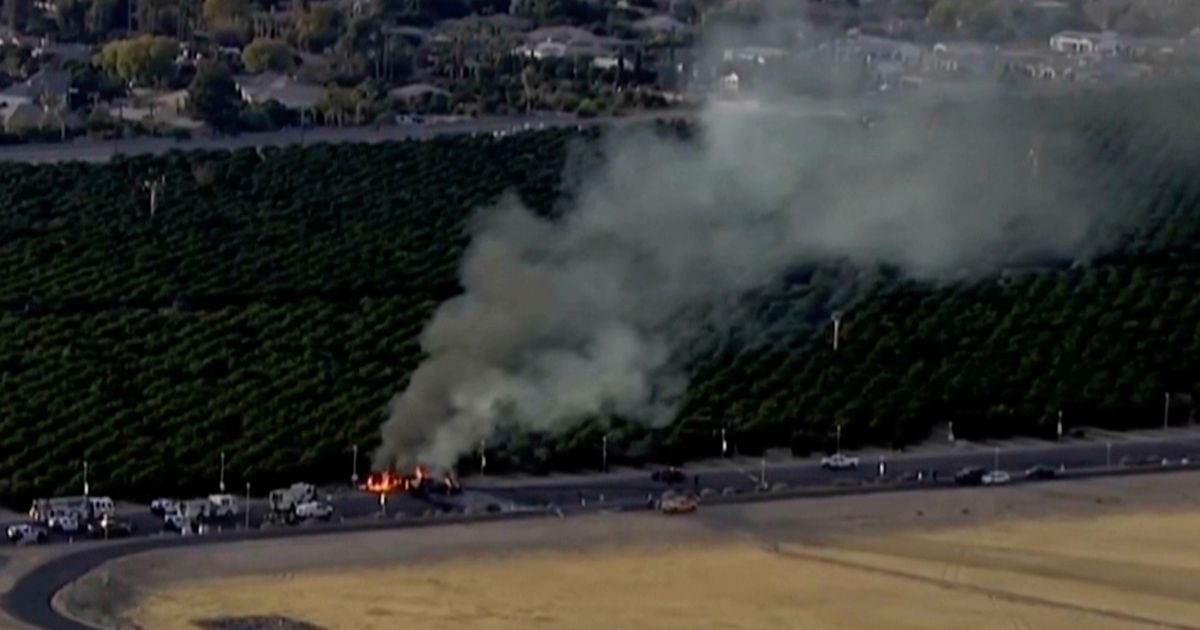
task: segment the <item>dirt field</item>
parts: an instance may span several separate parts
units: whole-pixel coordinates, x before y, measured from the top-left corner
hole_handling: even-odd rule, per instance
[[[104,619],[110,627],[195,628],[200,620],[273,614],[327,628],[622,628],[915,628],[1200,628],[1200,493],[1200,475],[1191,473],[1005,488],[822,499],[707,508],[693,516],[623,515],[347,535],[148,554],[118,561],[91,574],[60,595],[57,604],[84,619]]]

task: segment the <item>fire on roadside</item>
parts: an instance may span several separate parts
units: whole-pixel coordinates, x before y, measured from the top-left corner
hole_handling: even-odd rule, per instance
[[[370,473],[360,486],[361,490],[374,494],[390,494],[398,491],[405,492],[415,492],[426,490],[426,484],[433,481],[427,470],[424,466],[417,466],[411,474],[400,475],[393,470],[377,471]],[[453,476],[446,474],[442,479],[441,483],[447,491],[453,493],[461,490],[460,486]]]

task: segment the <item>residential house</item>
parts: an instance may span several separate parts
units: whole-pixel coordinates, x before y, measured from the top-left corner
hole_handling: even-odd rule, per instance
[[[42,70],[33,75],[23,82],[0,91],[0,108],[7,108],[21,104],[30,104],[41,106],[48,100],[65,103],[69,94],[71,78],[69,73],[64,71]]]
[[[300,82],[288,76],[274,73],[265,73],[257,75],[240,75],[235,77],[235,84],[243,100],[250,104],[263,104],[273,100],[286,108],[301,111],[314,109],[324,94],[323,87]]]
[[[548,27],[530,33],[527,37],[527,42],[512,51],[515,55],[532,57],[536,59],[558,59],[562,58],[577,59],[590,58],[594,66],[606,69],[618,66],[627,55],[627,51],[635,47],[637,43],[611,38],[601,38],[581,29],[570,27]]]
[[[40,127],[45,117],[45,112],[39,107],[31,103],[26,102],[8,106],[0,107],[0,122],[3,126],[3,130],[8,133],[17,133]]]
[[[789,51],[781,48],[765,46],[750,45],[737,48],[731,48],[723,50],[723,59],[728,62],[749,62],[764,65],[768,63],[785,59],[789,56]]]
[[[411,102],[426,97],[431,98],[437,96],[450,97],[450,91],[438,87],[428,83],[414,83],[404,86],[395,88],[389,91],[389,96],[393,99],[397,101]]]
[[[690,29],[688,25],[670,15],[662,14],[644,18],[637,21],[631,25],[634,30],[644,34],[654,35],[675,36],[686,34]]]
[[[1000,71],[1003,75],[1024,77],[1028,79],[1046,81],[1075,81],[1077,70],[1085,64],[1081,61],[1077,61],[1047,54],[1039,50],[1005,50],[1000,55]]]
[[[922,60],[922,69],[928,73],[943,74],[963,77],[982,78],[993,76],[997,63],[999,50],[998,46],[971,42],[939,42],[934,45],[929,53]]]
[[[36,58],[52,57],[60,62],[72,62],[85,63],[91,60],[93,56],[93,48],[87,44],[51,42],[44,37],[32,51],[32,56]]]
[[[1122,39],[1117,33],[1110,31],[1095,33],[1072,31],[1064,31],[1051,36],[1049,44],[1053,51],[1066,54],[1097,54],[1107,56],[1111,56],[1123,53],[1127,47]]]
[[[869,65],[884,62],[896,62],[907,67],[917,67],[925,56],[925,49],[920,45],[902,40],[865,35],[861,35],[856,31],[852,31],[847,36],[819,44],[815,52],[819,55],[830,59],[836,63],[865,63]]]

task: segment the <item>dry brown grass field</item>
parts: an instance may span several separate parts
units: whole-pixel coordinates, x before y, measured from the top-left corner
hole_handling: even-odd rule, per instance
[[[579,518],[329,536],[318,539],[273,541],[133,556],[100,568],[59,595],[56,604],[73,615],[114,626],[153,629],[196,628],[199,620],[273,614],[331,629],[454,628],[508,629],[883,628],[1200,628],[1200,494],[1200,475],[1190,473],[1002,488],[806,500],[703,508],[695,515],[608,514]]]

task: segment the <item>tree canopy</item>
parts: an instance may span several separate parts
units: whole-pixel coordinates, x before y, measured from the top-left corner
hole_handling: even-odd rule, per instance
[[[188,109],[195,115],[209,124],[215,129],[224,131],[236,129],[238,124],[238,116],[241,105],[241,99],[230,71],[224,64],[209,61],[199,67],[189,87]]]
[[[274,39],[260,38],[253,41],[244,48],[242,55],[242,62],[248,72],[257,73],[266,71],[283,72],[288,72],[294,69],[294,53],[291,47],[285,41]]]
[[[128,82],[143,84],[163,84],[176,72],[176,60],[179,50],[179,44],[172,38],[148,35],[143,35],[134,38],[114,41],[104,45],[99,54],[100,65],[108,74]]]

